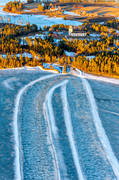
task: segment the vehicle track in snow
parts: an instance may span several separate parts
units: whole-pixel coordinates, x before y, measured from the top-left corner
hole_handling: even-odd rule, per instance
[[[22,83],[23,77],[20,80],[20,72],[16,77],[15,72],[12,77],[16,79],[14,82],[14,88],[10,89],[7,85],[5,93],[9,95],[14,93],[16,88],[15,83],[18,77],[22,87],[15,96],[15,100],[13,118],[13,122],[14,146],[15,154],[14,165],[15,180],[20,180],[25,179],[24,177],[20,155],[21,147],[20,143],[24,143],[24,138],[20,141],[19,137],[20,135],[18,121],[22,118],[25,125],[25,116],[21,117],[22,113],[21,108],[24,109],[23,104],[26,104],[27,108],[27,101],[30,102],[26,97],[32,96],[32,92],[36,89],[36,93],[33,94],[32,101],[38,96],[40,101],[40,96],[43,96],[44,101],[41,102],[42,106],[40,113],[42,112],[42,116],[39,117],[45,119],[41,119],[47,122],[48,127],[48,133],[47,135],[50,141],[50,148],[52,147],[54,163],[55,178],[51,180],[71,179],[69,177],[76,179],[87,179],[94,176],[92,174],[90,175],[85,173],[85,168],[86,160],[79,151],[79,149],[83,149],[84,144],[81,140],[80,143],[76,136],[77,132],[75,130],[75,122],[81,121],[77,125],[77,129],[80,129],[80,124],[84,123],[82,127],[85,126],[86,129],[88,124],[87,124],[82,121],[83,112],[88,111],[84,108],[80,115],[77,115],[78,108],[71,106],[71,100],[80,104],[80,102],[85,103],[89,103],[88,114],[94,118],[89,120],[95,125],[96,134],[91,134],[95,137],[96,135],[99,139],[93,142],[95,146],[90,147],[95,151],[96,146],[98,147],[96,141],[100,141],[104,152],[100,152],[99,155],[102,156],[102,162],[105,164],[105,173],[112,179],[119,179],[119,166],[118,161],[113,151],[107,136],[104,128],[101,123],[101,119],[98,113],[98,109],[95,100],[93,92],[88,81],[88,80],[72,76],[68,75],[62,76],[51,74],[44,74],[41,78],[37,75],[34,79],[27,83]],[[74,87],[76,92],[79,88],[84,89],[83,93],[79,98],[75,93],[70,96],[71,91]],[[111,114],[118,116],[117,111],[109,111],[105,109],[104,111]],[[73,169],[74,167],[77,174],[77,177],[75,174],[69,175],[69,166],[73,173]],[[31,146],[28,141],[27,149],[28,147],[29,153],[27,154],[31,155],[32,151]],[[65,158],[67,149],[67,156],[71,158],[74,164],[70,164],[69,160]],[[57,105],[62,116],[56,117]],[[45,92],[42,90],[39,94],[40,85],[41,87],[44,83]],[[94,169],[94,175],[100,171],[103,173],[102,169]],[[87,95],[87,100],[81,100],[83,94]],[[66,133],[63,141],[59,140],[64,137],[63,136],[62,132]],[[35,105],[32,109],[28,109],[29,112],[35,110]],[[10,79],[6,75],[6,81],[4,77],[4,82],[8,82],[7,79]],[[66,140],[67,147],[63,146],[63,144]],[[77,85],[80,80],[82,79],[82,84]],[[84,132],[87,133],[87,140],[88,138],[88,129]],[[34,119],[34,125],[37,124],[36,119]],[[89,133],[93,133],[93,130],[89,129]],[[4,88],[2,82],[0,88]],[[113,172],[116,178],[112,177]],[[36,174],[36,180],[39,178]],[[60,98],[60,102],[56,100]],[[64,123],[60,125],[60,121]],[[108,172],[109,168],[112,172]],[[58,103],[61,102],[61,107]],[[24,159],[25,162],[29,159]],[[30,71],[29,75],[33,73]],[[5,103],[1,101],[0,104]],[[59,127],[63,129],[60,131]],[[26,77],[28,79],[28,73]],[[74,80],[77,83],[73,83]],[[104,154],[106,158],[103,158]],[[106,171],[106,166],[107,168],[107,174]],[[67,88],[65,87],[67,83]],[[3,98],[1,95],[1,100]],[[31,117],[29,120],[33,119]],[[87,146],[89,145],[87,142]],[[117,86],[114,87],[117,88]],[[80,111],[80,105],[79,108]],[[40,146],[40,140],[39,143]],[[24,146],[23,149],[24,152]],[[100,179],[103,180],[103,178]]]

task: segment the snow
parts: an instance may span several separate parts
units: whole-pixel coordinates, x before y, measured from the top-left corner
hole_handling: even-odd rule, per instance
[[[58,73],[56,70],[52,70],[43,68],[40,66],[38,67],[43,71],[51,72],[54,73]]]
[[[22,55],[23,57],[27,57],[32,58],[32,54],[24,52]],[[18,58],[20,55],[21,54],[18,54]]]
[[[24,12],[30,12],[30,10],[26,10],[28,9],[24,10]]]
[[[14,1],[12,0],[0,0],[0,7],[2,5],[3,6],[10,1]]]
[[[50,70],[45,69],[40,66],[33,67],[25,66],[24,67],[14,68],[12,68],[0,69],[0,71],[6,71],[10,72],[15,71],[17,72],[22,71],[22,72],[29,71],[34,71],[32,70],[37,71],[44,71],[45,73],[45,71],[48,72],[54,73],[57,74],[59,73],[55,70],[52,70],[48,69]]]
[[[68,82],[66,80],[56,85],[51,88],[46,96],[45,101],[43,105],[44,116],[48,123],[48,126],[50,134],[50,138],[52,146],[53,151],[54,153],[55,165],[57,173],[57,178],[55,178],[60,180],[61,179],[60,174],[60,172],[57,158],[56,153],[57,155],[54,145],[52,136],[53,137],[56,139],[58,138],[58,131],[55,121],[55,120],[52,104],[52,99],[53,93],[55,90],[57,88],[65,84],[66,83]],[[63,162],[63,158],[61,156],[61,153],[60,156],[62,159],[62,163]],[[65,164],[64,166],[65,173],[66,175]]]
[[[98,23],[102,25],[105,23],[103,22]]]
[[[65,11],[64,10],[64,14],[69,15],[76,16],[80,16],[80,15],[73,12]]]
[[[85,56],[87,57],[85,58],[90,60],[95,58],[97,56]]]
[[[98,113],[98,109],[96,104],[92,90],[87,80],[83,78],[82,77],[82,82],[87,95],[88,101],[90,102],[90,106],[93,117],[93,120],[96,128],[97,134],[103,147],[108,160],[111,165],[116,178],[119,179],[119,164],[117,159],[113,152],[109,141],[104,129],[100,118]]]
[[[65,51],[65,55],[67,56],[74,57],[76,54],[77,53],[73,52]]]
[[[110,83],[114,84],[119,85],[119,79],[111,78],[110,78],[99,76],[94,75],[85,73],[81,71],[78,69],[74,70],[73,70],[70,72],[74,75],[85,78],[86,79],[91,79],[101,81],[108,83]]]
[[[57,64],[53,64],[43,63],[43,67],[45,67],[42,69],[49,69],[46,71],[52,71],[58,70],[61,74],[62,72],[62,67],[61,66]],[[50,70],[50,64],[54,69],[55,70]],[[56,71],[56,72],[57,72],[58,71]]]
[[[95,37],[100,37],[100,34],[99,34],[94,33],[90,34],[90,36]]]
[[[21,14],[16,14],[5,12],[1,9],[3,8],[0,8],[0,15],[2,18],[2,22],[6,22],[6,23],[8,22],[8,18],[10,18],[11,22],[12,23],[20,25],[25,25],[29,22],[31,24],[35,24],[39,27],[38,28],[46,26],[44,25],[48,26],[51,26],[55,24],[59,24],[72,25],[80,25],[83,23],[76,21],[69,20],[65,20],[62,18],[56,18],[58,17],[49,18],[48,16],[42,15],[37,15]]]
[[[2,7],[0,7],[0,15],[4,20],[1,21],[8,22],[8,18],[10,17],[11,21],[11,23],[19,24],[19,25],[21,24],[26,25],[26,23],[35,24],[39,27],[43,27],[44,25],[48,26],[52,26],[54,24],[59,24],[74,25],[81,25],[82,23],[80,22],[68,20],[64,20],[63,18],[59,18],[55,17],[49,18],[48,16],[42,15],[36,15],[20,14],[16,14],[5,12],[4,12]],[[0,5],[4,5],[11,0],[2,0],[1,2],[0,0]]]
[[[20,145],[19,138],[18,123],[18,117],[20,102],[20,100],[22,96],[27,89],[32,86],[36,83],[42,81],[46,79],[52,78],[53,77],[57,75],[46,75],[48,76],[44,76],[40,78],[30,82],[30,83],[26,85],[19,91],[15,100],[15,105],[13,119],[13,124],[14,138],[15,142],[14,146],[15,152],[15,179],[17,180],[21,180],[23,179],[22,175],[23,177],[23,168],[21,173],[21,169],[23,167],[20,167]]]
[[[116,30],[117,33],[119,33],[119,30]]]
[[[3,81],[3,85],[7,88],[11,90],[13,90],[14,89],[11,84],[12,82],[17,81],[18,81],[18,79],[14,77],[7,79]]]
[[[58,45],[61,40],[62,39],[54,39],[54,42]]]
[[[71,148],[72,154],[74,161],[74,162],[77,172],[79,180],[83,180],[85,179],[83,174],[81,168],[79,160],[79,158],[77,150],[75,143],[73,130],[72,125],[70,112],[69,105],[67,100],[66,85],[65,83],[65,85],[61,87],[61,95],[63,107],[64,116],[65,126],[66,124],[66,129],[69,140],[69,141]],[[67,82],[68,84],[68,81]]]
[[[96,80],[103,81],[109,83],[115,84],[119,85],[119,79],[112,78],[108,78],[100,76],[90,75],[92,74],[86,74],[85,72],[84,76],[87,78]]]
[[[111,114],[115,114],[113,115],[119,116],[119,113],[114,112],[102,109],[101,110],[101,111],[110,113]]]
[[[56,66],[58,68],[56,68],[52,70],[43,68],[40,66],[33,67],[27,66],[23,66],[25,67],[12,68],[0,69],[0,71],[10,71],[8,72],[16,70],[14,71],[23,71],[23,72],[27,70],[27,71],[31,70],[38,71],[44,71],[53,73],[58,74],[60,74],[56,71],[59,70],[57,71],[61,72],[60,67]],[[53,68],[55,66],[54,64]],[[6,84],[6,83],[5,82],[5,84]]]
[[[39,38],[39,37],[43,39],[47,36],[43,34],[37,34],[33,35],[27,36],[21,38],[22,42],[24,38],[24,42],[25,40],[26,37],[29,38],[33,39],[38,38]]]
[[[24,52],[25,53],[21,54],[23,57],[27,57],[32,58],[32,54]],[[1,56],[4,58],[8,55],[7,54],[4,54],[0,55]],[[17,55],[16,53],[16,57],[20,57],[20,56],[19,52]],[[9,56],[13,57],[15,55],[13,54]]]

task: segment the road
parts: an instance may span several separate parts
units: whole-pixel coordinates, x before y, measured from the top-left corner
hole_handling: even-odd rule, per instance
[[[22,180],[20,179],[29,180],[66,180],[79,180],[106,180],[119,179],[119,133],[118,135],[119,124],[118,120],[119,113],[118,109],[119,105],[119,85],[105,82],[98,81],[94,79],[86,79],[82,77],[77,77],[69,74],[65,75],[55,74],[49,72],[45,72],[38,69],[26,69],[22,68],[18,70],[0,70],[0,104],[1,110],[0,123],[1,127],[0,136],[0,179],[3,180]]]

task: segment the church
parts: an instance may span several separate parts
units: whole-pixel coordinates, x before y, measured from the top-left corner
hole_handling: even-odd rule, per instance
[[[69,36],[76,37],[83,37],[87,36],[87,32],[85,31],[83,31],[75,27],[74,29],[73,26],[69,26]]]
[[[35,2],[42,2],[42,0],[20,0],[20,2],[24,3]]]

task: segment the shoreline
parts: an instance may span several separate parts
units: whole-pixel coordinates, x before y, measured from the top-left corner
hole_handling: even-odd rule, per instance
[[[59,71],[54,69],[55,70],[51,69],[46,69],[41,66],[37,66],[33,67],[29,66],[24,66],[22,67],[9,68],[5,68],[1,69],[0,67],[0,71],[4,71],[15,70],[36,70],[40,71],[38,70],[45,71],[55,73],[57,73],[58,75]]]
[[[50,13],[40,12],[31,12],[33,11],[29,12],[21,11],[23,12],[17,12],[5,11],[3,10],[4,13],[9,13],[11,16],[14,15],[12,16],[17,15],[15,16],[20,15],[32,15],[30,16],[35,15],[42,16],[50,18],[62,18],[63,20],[67,20],[79,22],[84,23],[88,21],[91,23],[95,23],[93,22],[97,23],[104,22],[111,20],[117,19],[119,17],[117,16],[111,16],[113,15],[107,16],[98,16],[90,18],[89,17],[79,16],[78,14],[74,15],[70,15],[66,14],[60,15],[54,14],[56,15],[51,15]],[[69,12],[71,12],[70,10]]]
[[[96,77],[103,77],[107,78],[111,79],[109,78],[119,79],[119,75],[111,75],[113,74],[109,75],[105,73],[101,74],[102,73],[94,73],[88,72],[84,72],[84,74],[92,75]]]
[[[89,72],[87,73],[85,72],[80,71],[80,69],[75,68],[75,70],[71,70],[70,73],[61,73],[62,75],[65,74],[64,75],[68,74],[77,75],[81,77],[85,77],[86,78],[98,80],[99,78],[103,78],[109,80],[118,80],[119,82],[119,76],[113,75],[114,76],[109,76],[105,74],[106,75],[102,74],[90,73]],[[24,67],[8,68],[0,69],[0,71],[4,71],[17,70],[32,70],[30,71],[35,70],[33,71],[37,70],[40,71],[38,70],[54,73],[59,73],[58,71],[54,69],[55,70],[51,69],[46,69],[41,66],[29,67],[31,66],[24,66]],[[79,71],[81,73],[82,72],[82,76],[81,74],[79,74]]]
[[[19,15],[37,15],[46,16],[50,18],[61,18],[65,20],[77,21],[78,22],[84,23],[87,21],[92,22],[90,23],[95,22],[99,23],[101,22],[105,22],[109,20],[113,20],[119,17],[119,14],[117,9],[119,8],[119,3],[115,2],[88,2],[74,3],[66,3],[56,2],[52,4],[55,6],[60,6],[62,10],[57,12],[58,11],[52,11],[49,9],[43,11],[39,11],[38,8],[39,3],[35,3],[25,3],[24,5],[24,9],[20,11],[12,12],[8,10],[3,10],[4,14],[5,12],[7,13]],[[76,8],[72,7],[75,5],[77,5],[77,7]],[[98,11],[99,6],[102,10]],[[83,10],[84,14],[80,14]],[[114,12],[114,8],[116,8],[115,10]],[[95,12],[94,10],[95,7]],[[106,10],[104,9],[107,8]],[[108,4],[110,3],[110,5]],[[70,5],[72,4],[72,6]],[[69,13],[66,13],[67,12]]]

